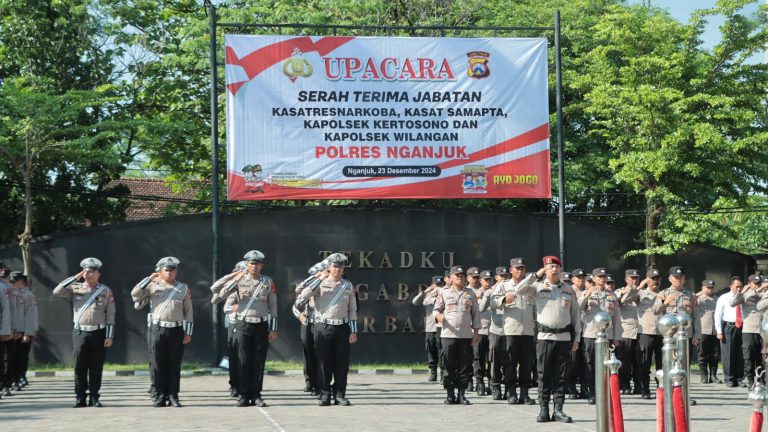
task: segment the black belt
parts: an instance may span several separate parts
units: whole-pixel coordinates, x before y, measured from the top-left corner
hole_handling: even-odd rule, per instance
[[[559,334],[560,333],[570,333],[574,330],[573,329],[572,325],[568,325],[567,327],[563,328],[552,328],[542,324],[537,324],[537,328],[538,332],[547,333]]]

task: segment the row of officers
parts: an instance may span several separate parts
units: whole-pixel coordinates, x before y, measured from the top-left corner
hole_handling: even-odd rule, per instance
[[[263,379],[268,345],[277,338],[277,286],[271,278],[261,273],[265,256],[259,250],[248,251],[234,271],[215,282],[211,288],[213,304],[224,302],[229,333],[231,393],[238,398],[237,407],[266,406],[262,398]],[[316,362],[307,365],[313,376],[311,391],[318,395],[320,405],[350,405],[346,392],[350,345],[357,341],[357,298],[352,284],[342,277],[347,256],[335,252],[313,267],[310,275],[297,289],[297,299],[294,308],[304,327],[312,326],[312,355]],[[174,257],[164,257],[157,262],[154,272],[140,281],[130,292],[136,311],[149,306],[147,343],[150,360],[151,393],[154,407],[183,406],[179,400],[181,367],[184,346],[191,342],[194,327],[191,292],[187,284],[176,279],[180,260]],[[115,322],[115,296],[108,286],[100,282],[102,262],[90,256],[80,261],[81,271],[63,281],[54,288],[53,295],[71,301],[73,313],[73,347],[75,370],[75,408],[90,406],[101,407],[100,394],[102,375],[107,349],[112,346]],[[27,287],[27,277],[17,271],[6,276],[0,286],[0,361],[3,387],[0,395],[12,395],[11,388],[19,392],[25,384],[26,361],[30,345],[38,329],[36,303]]]
[[[605,268],[594,268],[590,274],[578,268],[561,275],[559,259],[551,256],[543,258],[544,266],[535,273],[526,273],[525,259],[512,258],[509,267],[499,266],[494,271],[455,267],[444,275],[433,277],[431,285],[413,299],[413,304],[424,306],[427,361],[430,381],[436,381],[438,373],[447,392],[446,404],[470,404],[465,393],[474,386],[478,395],[491,394],[494,400],[506,399],[509,404],[536,404],[527,391],[538,381],[541,410],[538,421],[572,421],[562,410],[565,394],[573,399],[586,398],[589,404],[595,404],[594,349],[598,331],[592,320],[599,311],[608,312],[613,324],[606,332],[622,362],[620,383],[622,394],[638,394],[645,399],[651,399],[650,376],[652,362],[660,371],[663,339],[657,328],[658,317],[668,313],[685,312],[692,317],[691,343],[697,348],[702,383],[722,382],[716,377],[722,343],[726,384],[733,386],[745,375],[751,387],[755,370],[761,361],[760,319],[768,309],[768,286],[759,275],[751,275],[745,285],[739,276],[733,276],[728,292],[716,297],[714,280],[704,280],[697,294],[685,289],[685,270],[679,266],[670,267],[665,290],[661,288],[661,275],[657,269],[649,269],[643,279],[636,269],[626,269],[623,287],[618,288]],[[548,407],[551,396],[554,400],[554,413],[550,417]]]

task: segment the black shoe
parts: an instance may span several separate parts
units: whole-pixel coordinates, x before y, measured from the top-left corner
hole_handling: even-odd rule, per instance
[[[521,404],[530,405],[534,405],[537,403],[529,396],[527,388],[523,388],[522,390],[521,388],[521,394],[519,399],[519,403]]]
[[[472,379],[470,378],[467,390],[471,392],[474,391],[474,384]]]
[[[575,400],[579,398],[579,395],[575,393],[570,393],[568,396],[569,399]]]
[[[710,376],[710,382],[713,383],[722,384],[722,381],[718,378],[716,373],[712,373]]]
[[[84,397],[82,398],[77,398],[74,404],[73,403],[73,408],[80,408],[85,407],[87,406],[85,398]]]
[[[244,398],[240,398],[236,406],[239,407],[246,407],[250,406],[250,402],[249,400]]]
[[[99,397],[89,397],[88,404],[89,407],[93,407],[102,408],[103,406],[99,399]]]
[[[160,396],[160,397],[157,398],[153,404],[154,407],[166,407],[168,404],[168,398]]]
[[[502,396],[500,387],[498,386],[492,386],[491,389],[492,395],[492,399],[495,400],[502,400]]]
[[[262,407],[267,407],[267,404],[259,397],[258,397],[254,399],[252,404],[253,406]]]
[[[484,396],[486,391],[485,385],[483,379],[479,379],[477,382],[476,387],[476,394],[479,396]]]
[[[329,406],[331,405],[330,400],[329,398],[321,398],[318,403],[319,406]]]
[[[586,391],[582,390],[579,394],[579,399],[587,399],[589,398],[589,394]]]
[[[342,406],[351,406],[351,402],[345,397],[343,396],[339,396],[337,399],[338,404]]]
[[[642,393],[641,387],[638,385],[636,385],[633,390],[631,394],[634,395],[641,395]]]
[[[447,396],[444,402],[445,404],[449,405],[456,404],[458,403],[456,398],[455,393],[453,388],[446,388]]]
[[[183,406],[182,405],[179,400],[177,395],[171,395],[169,399],[171,404],[175,407],[179,408]]]
[[[651,399],[651,396],[649,392],[643,392],[641,396],[642,399],[646,399],[647,400]]]
[[[465,391],[463,390],[459,390],[457,399],[459,404],[465,405],[469,405],[471,404],[469,400],[465,397]]]
[[[733,388],[738,387],[738,384],[734,382],[727,382],[726,385],[727,387],[731,387]]]
[[[511,405],[515,405],[519,403],[519,401],[516,395],[514,394],[513,394],[507,398],[507,403]]]
[[[27,387],[29,384],[28,380],[26,376],[25,376],[21,378],[21,383],[23,387]]]
[[[556,405],[554,411],[552,415],[552,421],[562,422],[567,423],[572,423],[572,419],[571,417],[566,415],[562,410],[562,406]]]
[[[7,397],[9,396],[13,396],[13,393],[12,393],[10,388],[9,387],[5,387],[2,391],[2,395]]]
[[[540,412],[536,419],[537,422],[550,422],[551,420],[549,412],[548,404],[546,405],[542,405],[540,409]]]
[[[17,383],[13,383],[12,386],[16,391],[22,391],[22,386],[20,382],[15,382]]]
[[[594,405],[596,404],[596,400],[594,396],[590,396],[587,403],[590,405]]]
[[[312,392],[313,390],[313,386],[311,384],[307,383],[304,388],[303,391],[306,392]]]
[[[437,381],[437,374],[436,370],[430,370],[429,377],[428,375],[428,380],[429,382],[433,382]]]

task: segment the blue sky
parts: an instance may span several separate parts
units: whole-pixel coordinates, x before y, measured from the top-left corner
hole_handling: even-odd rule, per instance
[[[695,9],[710,8],[716,4],[716,0],[651,0],[651,4],[655,7],[659,7],[668,10],[673,17],[683,22],[688,22],[691,14]],[[704,43],[704,47],[711,48],[719,42],[720,38],[720,33],[718,28],[724,23],[724,17],[712,17],[703,36]],[[746,14],[750,15],[755,13],[761,0],[758,0],[744,9]],[[629,4],[642,3],[642,0],[629,0]]]

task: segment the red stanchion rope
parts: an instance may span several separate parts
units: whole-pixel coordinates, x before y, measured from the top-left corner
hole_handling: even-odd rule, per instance
[[[656,391],[656,417],[657,419],[656,424],[657,428],[657,432],[664,432],[664,392],[662,387],[658,387]]]
[[[676,386],[673,390],[673,401],[675,421],[675,432],[688,432],[688,425],[686,424],[685,407],[685,402],[683,396],[683,390],[681,386]]]
[[[752,415],[750,424],[750,428],[749,431],[752,432],[759,432],[762,430],[763,418],[763,413],[761,412],[755,411]]]
[[[610,377],[610,385],[611,407],[613,431],[616,432],[624,432],[624,424],[620,393],[619,376],[618,374],[612,374]]]

